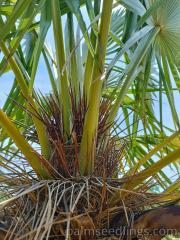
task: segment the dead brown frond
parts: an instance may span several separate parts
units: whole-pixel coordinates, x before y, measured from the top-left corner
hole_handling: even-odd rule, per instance
[[[54,180],[35,182],[19,187],[19,192],[10,199],[1,202],[0,207],[2,216],[7,229],[6,238],[4,238],[10,240],[19,239],[31,239],[35,240],[52,239],[69,239],[70,236],[72,240],[81,239],[86,236],[86,239],[102,239],[105,237],[110,237],[109,234],[108,229],[115,229],[119,226],[126,228],[130,227],[133,223],[135,216],[140,214],[148,207],[161,205],[160,196],[155,194],[136,192],[123,189],[123,180],[119,181],[108,179],[105,181],[101,178],[84,178]],[[123,195],[122,202],[116,206],[111,207],[110,200],[116,190],[126,194]],[[106,236],[103,235],[103,229],[106,229]],[[126,239],[124,234],[121,239]]]

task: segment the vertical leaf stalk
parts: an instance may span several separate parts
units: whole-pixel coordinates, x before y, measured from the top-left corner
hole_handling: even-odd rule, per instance
[[[111,18],[113,0],[104,0],[103,5],[100,29],[98,37],[98,41],[95,55],[94,62],[91,87],[89,99],[88,110],[85,117],[85,121],[83,131],[82,142],[81,142],[79,159],[80,165],[80,170],[82,175],[88,175],[92,173],[94,169],[95,152],[98,122],[99,114],[99,108],[101,96],[102,85],[102,81],[104,73],[104,67],[106,52],[108,37],[109,30]]]
[[[59,0],[52,0],[51,3],[52,11],[53,29],[56,53],[57,65],[57,69],[59,85],[60,102],[63,114],[63,117],[64,131],[66,135],[65,137],[67,137],[70,133],[70,98],[68,84],[67,71],[65,67],[66,61],[65,56],[64,43],[62,25],[61,18],[60,5]],[[65,70],[62,72],[63,68]]]
[[[76,57],[75,51],[76,45],[75,47],[74,30],[73,17],[72,13],[68,13],[67,18],[68,26],[69,44],[69,48],[71,56],[70,66],[71,76],[71,85],[74,95],[76,102],[77,105],[79,98],[79,86],[78,71]]]
[[[89,49],[88,51],[87,59],[86,63],[84,77],[84,97],[87,104],[89,100],[90,89],[92,78],[93,64],[94,58],[91,53]],[[96,42],[97,38],[95,34],[94,29],[93,30],[92,28],[90,37],[93,48],[97,47],[96,46]],[[100,1],[98,0],[96,0],[94,4],[94,10],[96,17],[99,13],[100,9]]]

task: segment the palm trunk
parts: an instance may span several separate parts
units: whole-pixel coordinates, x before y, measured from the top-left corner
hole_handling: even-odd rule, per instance
[[[159,240],[166,236],[167,235],[171,235],[175,236],[176,234],[180,233],[180,206],[171,205],[171,206],[160,207],[150,210],[148,210],[143,213],[136,218],[130,232],[129,232],[133,240],[144,239],[143,237],[145,237],[150,240]],[[117,229],[121,227],[122,227],[120,222],[121,216],[117,214],[113,219],[110,224],[110,228]]]

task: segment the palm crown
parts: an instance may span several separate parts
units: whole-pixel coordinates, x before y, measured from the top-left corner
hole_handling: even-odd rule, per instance
[[[178,172],[180,151],[179,134],[179,119],[173,91],[179,91],[180,7],[179,0],[134,0],[103,0],[88,1],[72,0],[38,0],[29,1],[10,1],[1,1],[0,34],[0,45],[2,56],[0,67],[2,75],[11,70],[15,77],[11,90],[3,107],[0,111],[1,139],[1,147],[0,164],[2,168],[2,207],[7,208],[12,228],[18,236],[26,236],[30,239],[43,239],[51,235],[64,235],[68,240],[70,236],[69,228],[82,224],[84,215],[91,228],[94,221],[96,227],[107,226],[107,215],[111,219],[116,211],[120,211],[123,220],[131,219],[130,208],[139,213],[149,206],[179,199],[179,181],[172,181],[162,169],[171,164],[172,168]],[[41,55],[44,59],[52,89],[51,93],[44,95],[34,90],[34,83]],[[166,95],[174,124],[175,131],[165,126],[163,116],[163,94]],[[45,41],[49,30],[52,25],[55,55]],[[91,22],[88,28],[83,13],[85,8],[87,17]],[[153,193],[154,185],[158,185],[162,193]],[[62,16],[66,18],[65,29],[62,23]],[[14,222],[13,215],[18,215],[18,221]],[[23,211],[19,212],[19,205],[23,205]],[[154,98],[158,98],[158,104],[154,103]],[[13,207],[18,198],[17,208]],[[57,229],[56,222],[61,224]],[[159,116],[155,112],[159,108]],[[83,202],[84,208],[79,207]]]

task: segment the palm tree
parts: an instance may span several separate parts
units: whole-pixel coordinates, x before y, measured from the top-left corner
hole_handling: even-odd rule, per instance
[[[135,214],[143,214],[144,211],[176,201],[180,198],[178,176],[173,181],[166,172],[169,166],[178,175],[180,149],[178,114],[174,94],[180,90],[179,73],[180,23],[180,0],[93,0],[34,0],[30,1],[16,0],[0,0],[0,47],[2,56],[0,64],[1,74],[12,71],[14,75],[14,81],[10,92],[0,112],[1,142],[0,164],[1,168],[1,218],[5,221],[2,234],[4,239],[103,239],[102,229],[107,230],[116,216],[120,217],[120,225],[132,227]],[[34,83],[41,56],[43,58],[51,85],[52,91],[45,95],[35,90]],[[164,96],[166,97],[174,124],[173,130],[164,123],[163,106]],[[45,42],[48,32],[53,34],[55,54]],[[89,234],[82,230],[90,230]]]

